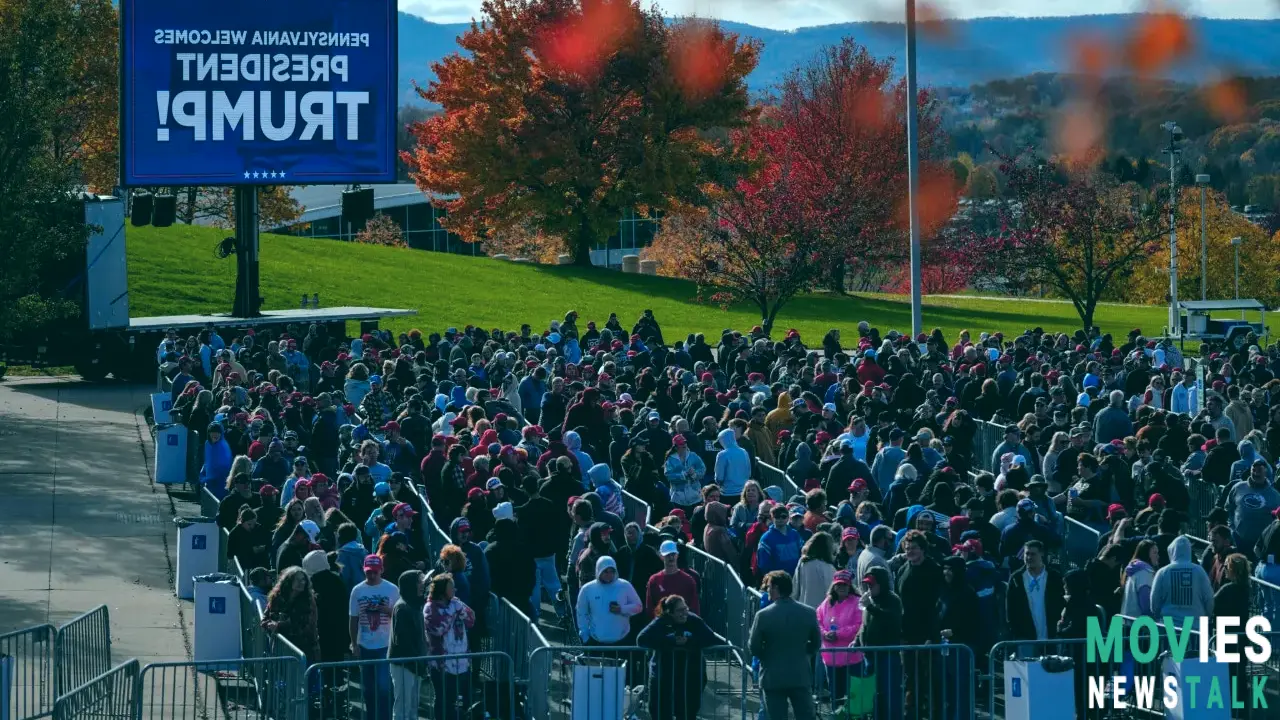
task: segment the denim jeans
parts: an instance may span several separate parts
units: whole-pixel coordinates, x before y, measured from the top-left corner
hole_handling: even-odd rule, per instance
[[[357,660],[382,660],[383,662],[360,665],[362,691],[365,710],[364,720],[391,720],[392,692],[390,665],[386,662],[387,648],[371,649],[358,647]]]
[[[392,664],[390,668],[395,694],[393,713],[393,720],[417,720],[420,694],[421,677],[415,673],[412,666]]]
[[[555,603],[557,615],[563,615],[566,611],[557,599],[557,595],[561,589],[561,584],[556,565],[556,559],[553,555],[541,558],[535,558],[535,581],[531,601],[531,619],[537,623],[542,600],[542,592],[545,590]]]

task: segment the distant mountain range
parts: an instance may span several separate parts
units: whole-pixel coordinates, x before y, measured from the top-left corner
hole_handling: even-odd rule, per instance
[[[1119,40],[1140,16],[1134,15],[1097,15],[1089,16],[1030,18],[983,18],[948,22],[944,37],[920,33],[918,71],[922,85],[963,87],[1000,78],[1017,77],[1039,72],[1071,71],[1070,41],[1077,36]],[[850,35],[878,57],[896,57],[899,72],[903,72],[904,32],[902,24],[875,22],[844,23],[782,31],[725,21],[724,28],[761,40],[764,46],[759,66],[748,80],[753,91],[764,91],[779,82],[792,67],[812,56],[820,48]],[[1167,70],[1166,78],[1187,81],[1204,80],[1222,68],[1249,75],[1280,75],[1280,20],[1192,19],[1191,23],[1196,45],[1196,55]],[[438,24],[401,12],[399,30],[401,104],[425,104],[412,90],[411,80],[423,84],[432,79],[431,63],[456,50],[456,38],[470,26],[464,23]]]

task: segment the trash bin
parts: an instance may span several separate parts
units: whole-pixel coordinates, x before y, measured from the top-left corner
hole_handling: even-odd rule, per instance
[[[194,599],[194,577],[217,573],[219,560],[219,529],[211,518],[201,517],[180,517],[173,519],[178,528],[176,581],[175,594],[180,599]]]
[[[195,633],[193,659],[196,663],[240,659],[241,653],[240,582],[234,575],[223,573],[213,573],[194,577],[195,617],[194,623]]]
[[[187,448],[188,432],[186,426],[179,424],[169,424],[162,426],[158,424],[155,445],[155,483],[160,484],[184,484],[187,479]]]
[[[151,403],[153,414],[153,421],[155,425],[159,426],[171,424],[173,422],[171,412],[173,404],[171,393],[166,392],[160,392],[151,394]]]
[[[1005,720],[1072,720],[1076,718],[1076,696],[1074,688],[1074,665],[1070,658],[1046,657],[1004,661]]]

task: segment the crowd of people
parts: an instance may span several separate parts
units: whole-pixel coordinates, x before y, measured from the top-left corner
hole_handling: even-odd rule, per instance
[[[833,329],[810,348],[793,328],[776,339],[757,328],[669,340],[647,310],[628,331],[613,314],[600,327],[572,312],[540,329],[452,328],[432,334],[374,332],[351,340],[328,336],[322,327],[288,328],[263,342],[251,332],[225,340],[212,328],[184,341],[171,332],[156,356],[173,382],[174,413],[188,427],[205,431],[191,465],[201,484],[221,499],[217,522],[231,531],[228,549],[264,598],[265,622],[316,660],[392,657],[392,663],[361,666],[368,700],[390,717],[408,717],[423,676],[446,698],[471,693],[469,661],[448,656],[479,649],[492,597],[504,598],[532,618],[568,628],[584,645],[651,648],[658,676],[682,678],[650,689],[660,717],[694,717],[702,694],[700,650],[727,642],[698,617],[703,579],[690,566],[691,545],[715,557],[765,595],[748,637],[770,717],[812,717],[816,686],[835,704],[874,690],[878,718],[935,701],[962,708],[967,698],[898,697],[911,668],[876,668],[873,647],[946,643],[968,646],[979,663],[999,638],[1032,641],[1082,637],[1089,614],[1247,616],[1249,576],[1280,581],[1280,494],[1273,486],[1280,450],[1280,349],[1253,338],[1235,354],[1203,346],[1189,363],[1172,342],[1083,331],[904,335],[859,323],[853,338]],[[1067,516],[1100,532],[1097,555],[1065,575],[1056,562]],[[1218,501],[1208,517],[1193,517],[1190,483],[1213,487]],[[449,533],[451,543],[432,557],[421,533],[422,514]],[[989,457],[978,452],[980,422],[1005,425],[1004,439]],[[624,509],[624,492],[648,504],[650,524],[642,525]],[[1207,530],[1208,545],[1196,559],[1188,536]]]

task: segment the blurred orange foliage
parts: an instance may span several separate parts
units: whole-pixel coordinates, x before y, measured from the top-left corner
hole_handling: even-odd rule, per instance
[[[586,79],[595,76],[604,64],[636,26],[636,17],[628,0],[583,0],[581,13],[544,29],[538,51],[551,66]]]

